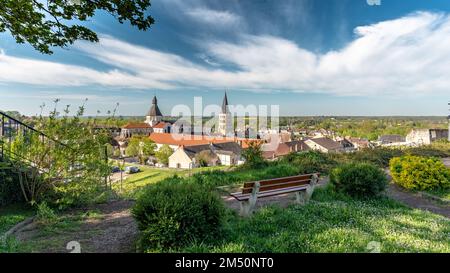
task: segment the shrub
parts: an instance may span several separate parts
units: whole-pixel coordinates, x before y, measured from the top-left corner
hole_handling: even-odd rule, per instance
[[[387,179],[385,173],[378,167],[372,164],[366,163],[349,163],[333,169],[330,175],[330,182],[338,192],[343,192],[353,197],[362,198],[370,198],[378,195],[387,187]]]
[[[318,172],[323,174],[327,174],[331,169],[337,165],[337,162],[331,158],[331,155],[326,154],[316,151],[308,151],[310,152],[298,153],[292,153],[285,157],[281,161],[292,165],[298,168],[298,173],[314,173]]]
[[[24,202],[24,198],[23,195],[18,178],[18,174],[14,172],[10,164],[0,161],[0,206],[4,206],[9,204],[18,203]]]
[[[248,143],[248,147],[242,151],[242,157],[244,158],[245,162],[245,167],[252,168],[266,167],[267,163],[263,157],[263,153],[261,143],[254,141],[256,142],[250,142]]]
[[[137,221],[141,236],[139,243],[140,250],[147,251],[155,248],[159,249],[178,248],[194,241],[207,242],[214,238],[217,238],[220,234],[224,217],[224,205],[218,196],[211,192],[196,184],[176,183],[159,183],[148,187],[140,194],[135,205],[132,210],[132,214]]]
[[[37,205],[37,211],[36,216],[37,222],[41,223],[42,224],[51,224],[56,222],[57,220],[57,216],[55,212],[48,206],[46,202],[43,202]]]
[[[368,148],[346,155],[351,158],[349,159],[354,162],[365,162],[374,164],[380,167],[388,167],[390,159],[394,157],[403,155],[403,151],[399,149],[393,148],[389,148],[379,147],[374,149]]]
[[[431,158],[407,155],[407,156],[393,158],[390,162],[390,169],[392,177],[395,183],[407,189],[414,190],[427,190],[449,188],[450,186],[450,169],[447,168],[440,159],[432,157]]]

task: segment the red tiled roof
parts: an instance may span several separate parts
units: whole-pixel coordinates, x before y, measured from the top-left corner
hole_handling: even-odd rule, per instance
[[[191,146],[207,144],[211,143],[218,144],[216,143],[238,142],[244,148],[248,147],[248,142],[253,141],[262,141],[260,140],[246,139],[229,137],[225,137],[194,135],[173,134],[169,133],[152,133],[149,137],[151,140],[158,144],[176,145],[180,146],[182,145],[187,146]]]
[[[155,128],[163,128],[168,124],[164,122],[160,122],[154,126],[152,127]]]
[[[127,124],[121,128],[125,129],[147,129],[152,127],[149,124],[145,123],[129,123]]]

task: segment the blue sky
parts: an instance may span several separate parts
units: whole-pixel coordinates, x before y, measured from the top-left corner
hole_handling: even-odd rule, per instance
[[[193,96],[202,96],[204,104],[221,104],[224,89],[228,90],[230,104],[279,105],[281,115],[447,115],[447,102],[450,98],[450,2],[438,0],[382,0],[380,6],[370,6],[363,0],[230,0],[226,1],[202,0],[153,0],[149,12],[157,22],[148,32],[142,32],[125,24],[121,25],[109,15],[99,12],[87,25],[99,33],[102,40],[97,44],[78,42],[67,49],[55,49],[55,53],[49,56],[40,54],[27,45],[17,45],[7,32],[0,35],[0,110],[18,110],[25,114],[37,114],[41,104],[50,105],[53,99],[60,98],[62,104],[78,105],[88,97],[87,113],[92,114],[114,108],[119,101],[119,115],[144,115],[150,105],[152,96],[157,94],[162,112],[169,115],[173,106],[180,104],[193,105]]]

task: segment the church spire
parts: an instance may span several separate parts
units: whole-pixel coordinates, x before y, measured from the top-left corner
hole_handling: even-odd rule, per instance
[[[228,103],[227,94],[225,90],[225,94],[223,99],[222,108],[222,113],[224,114],[228,113]]]

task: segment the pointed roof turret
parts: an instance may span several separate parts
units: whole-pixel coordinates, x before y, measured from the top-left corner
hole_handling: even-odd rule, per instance
[[[222,108],[222,113],[224,114],[228,113],[228,103],[227,94],[226,91],[223,99]]]
[[[147,115],[148,116],[163,116],[157,104],[157,100],[156,96],[154,96],[152,101],[152,105]]]

